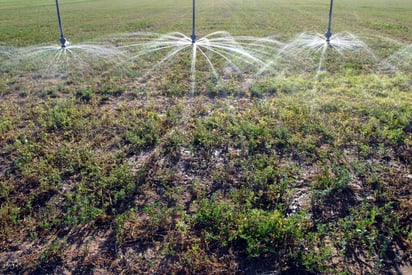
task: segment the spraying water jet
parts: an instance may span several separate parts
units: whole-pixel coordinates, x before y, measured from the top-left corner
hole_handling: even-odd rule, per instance
[[[168,68],[163,65],[173,63],[173,59],[178,60],[183,57],[181,54],[190,53],[189,58],[191,62],[190,70],[191,80],[191,94],[194,94],[198,77],[197,70],[203,75],[207,75],[211,77],[211,81],[218,83],[222,85],[231,81],[236,81],[240,79],[241,72],[249,72],[252,67],[261,66],[265,64],[264,59],[271,55],[267,51],[272,52],[273,46],[278,46],[278,42],[269,38],[244,37],[246,36],[234,37],[224,31],[220,31],[214,32],[202,37],[197,37],[196,32],[196,1],[192,0],[192,31],[190,36],[179,32],[173,32],[165,34],[151,33],[143,33],[127,34],[123,37],[128,39],[130,44],[122,42],[122,48],[131,52],[132,56],[126,60],[131,62],[131,73],[136,72],[135,60],[142,58],[146,59],[146,62],[140,62],[147,64],[146,71],[142,77],[142,81],[147,82],[151,79],[156,79],[153,73],[162,67],[163,72],[168,73],[176,70]],[[157,60],[151,59],[152,54],[158,52],[160,54],[164,53],[163,59]],[[218,67],[223,67],[223,71]],[[232,78],[232,74],[237,74]],[[151,61],[155,62],[154,66]],[[223,78],[219,76],[223,74]]]
[[[58,0],[56,0],[56,6],[58,21],[59,26],[60,36],[59,40],[61,44],[61,48],[65,48],[66,46],[67,41],[65,37],[64,38],[64,34],[63,30],[61,17],[60,12],[59,4]]]
[[[332,35],[331,30],[332,19],[333,5],[333,0],[331,0],[330,3],[329,19],[328,24],[328,28],[326,33],[325,34],[326,42],[329,46],[330,44],[330,39]]]

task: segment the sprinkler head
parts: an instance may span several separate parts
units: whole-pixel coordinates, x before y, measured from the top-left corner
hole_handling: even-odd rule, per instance
[[[330,39],[332,35],[333,34],[329,31],[325,33],[325,36],[327,44],[330,44]]]
[[[61,47],[64,48],[66,47],[67,40],[63,37],[65,36],[61,36],[59,40],[61,44]]]
[[[191,36],[192,44],[195,44],[196,42],[196,35],[193,33]]]

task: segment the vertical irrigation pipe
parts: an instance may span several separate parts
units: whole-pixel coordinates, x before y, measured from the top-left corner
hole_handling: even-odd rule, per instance
[[[196,43],[195,24],[195,22],[196,16],[195,15],[196,11],[195,0],[193,0],[192,11],[192,32],[191,36],[192,44]]]
[[[327,32],[325,34],[326,41],[329,45],[330,43],[330,39],[332,35],[331,30],[332,20],[333,4],[333,0],[331,0],[330,5],[329,17],[328,26]]]
[[[62,48],[66,47],[67,40],[65,39],[63,31],[62,22],[60,12],[59,4],[58,0],[56,0],[56,5],[58,21],[60,34],[60,39],[59,39]]]

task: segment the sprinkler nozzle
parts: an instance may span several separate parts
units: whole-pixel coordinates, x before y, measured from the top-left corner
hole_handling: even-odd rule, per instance
[[[333,34],[329,31],[325,33],[326,42],[329,44],[330,44],[330,39],[332,35]]]
[[[64,48],[66,47],[67,40],[63,37],[65,36],[61,36],[59,40],[61,44],[61,47]]]
[[[195,44],[196,42],[196,35],[193,33],[191,36],[192,44]]]

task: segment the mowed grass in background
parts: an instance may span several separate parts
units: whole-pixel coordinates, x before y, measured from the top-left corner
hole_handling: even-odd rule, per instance
[[[60,4],[65,33],[68,39],[74,42],[81,42],[110,35],[126,32],[147,31],[163,33],[173,31],[179,31],[187,34],[191,33],[191,9],[192,1],[177,0],[155,1],[146,0],[138,1],[127,0],[123,1],[102,0],[80,1],[62,0]],[[275,1],[263,0],[231,0],[221,1],[213,0],[211,1],[197,1],[197,27],[199,35],[205,35],[214,31],[226,30],[234,35],[264,36],[275,35],[285,36],[289,38],[305,31],[314,31],[322,33],[326,31],[329,8],[329,1],[310,0],[306,1],[300,0],[293,1],[279,0]],[[380,35],[405,42],[410,43],[412,3],[407,0],[400,0],[388,2],[382,0],[376,1],[364,0],[358,1],[344,0],[335,2],[334,11],[333,32],[349,31],[356,34],[369,35]],[[20,46],[55,42],[58,31],[55,2],[43,0],[35,1],[4,1],[0,2],[0,44],[5,44],[9,46]]]

